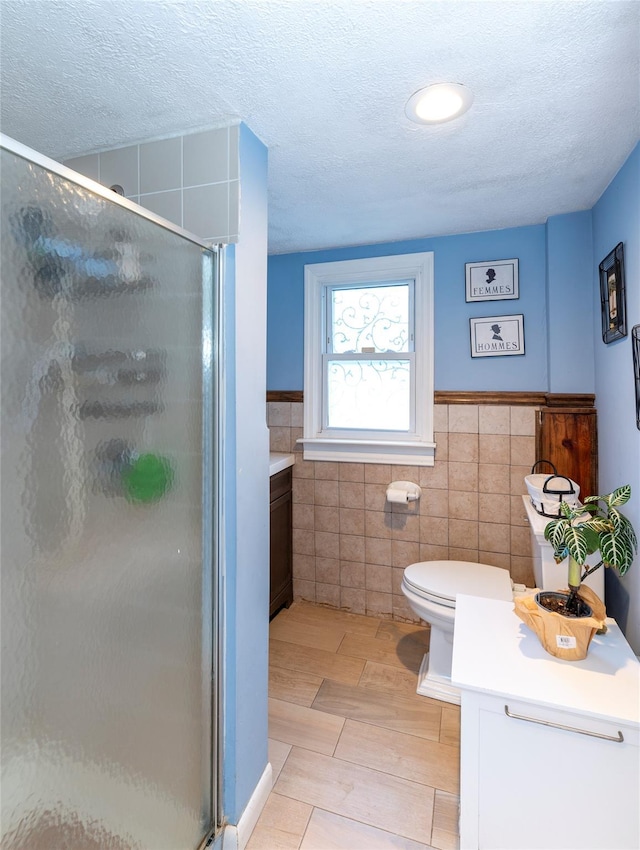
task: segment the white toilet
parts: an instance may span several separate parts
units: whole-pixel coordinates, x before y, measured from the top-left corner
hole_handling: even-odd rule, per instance
[[[460,594],[511,601],[515,593],[526,592],[522,585],[513,585],[508,570],[483,564],[461,561],[442,560],[415,563],[405,569],[402,584],[402,590],[415,614],[431,625],[429,652],[424,657],[419,673],[417,690],[419,694],[456,704],[460,703],[460,692],[451,682],[451,675],[456,594]],[[528,496],[522,496],[531,531],[535,586],[546,591],[567,588],[567,562],[556,563],[551,545],[544,537],[544,530],[550,519],[537,513]],[[586,578],[585,583],[605,602],[604,581],[605,571],[602,567]],[[587,566],[595,565],[600,558],[598,552],[587,559]]]
[[[512,584],[508,570],[483,564],[462,561],[443,560],[414,563],[405,569],[402,584],[402,590],[415,614],[430,624],[430,648],[423,660],[419,674],[417,692],[422,695],[460,705],[460,691],[451,682],[452,653],[456,594],[463,594],[506,601],[513,600]]]

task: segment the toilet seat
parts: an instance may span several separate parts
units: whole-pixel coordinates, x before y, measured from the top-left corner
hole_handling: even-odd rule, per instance
[[[512,600],[512,590],[509,572],[504,569],[474,562],[442,560],[413,563],[405,569],[403,581],[412,592],[428,602],[450,608],[455,608],[455,599],[457,594],[461,594],[507,601]]]
[[[403,580],[403,583],[407,589],[425,601],[453,609],[455,608],[455,599],[448,596],[443,596],[433,593],[411,581],[405,576]]]
[[[417,694],[460,705],[460,689],[451,683],[451,677],[456,595],[461,594],[507,601],[512,601],[512,584],[508,570],[474,562],[441,560],[415,563],[405,568],[401,588],[415,614],[430,625],[430,641],[429,652],[424,656],[418,677]]]

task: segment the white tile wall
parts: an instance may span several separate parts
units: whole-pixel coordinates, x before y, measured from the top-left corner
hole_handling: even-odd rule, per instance
[[[139,165],[140,195],[144,194],[182,188],[182,137],[168,139],[150,142],[139,145]]]
[[[125,196],[139,194],[138,167],[138,153],[137,146],[107,151],[99,154],[99,182],[108,187],[118,183],[124,190]],[[75,169],[75,164],[71,161],[66,164]]]
[[[126,197],[140,204],[156,214],[186,229],[202,239],[217,242],[234,242],[238,240],[240,207],[239,196],[239,127],[235,125],[166,139],[152,141],[66,160],[65,165],[109,187],[115,184],[122,186]]]

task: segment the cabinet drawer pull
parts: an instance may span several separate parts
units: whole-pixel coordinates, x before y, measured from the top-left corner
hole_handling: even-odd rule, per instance
[[[508,717],[550,727],[581,734],[592,737],[606,740],[618,743],[622,743],[624,739],[622,732],[618,731],[617,736],[613,736],[581,729],[552,722],[517,714],[510,712],[508,705],[504,705],[504,709],[505,713]]]

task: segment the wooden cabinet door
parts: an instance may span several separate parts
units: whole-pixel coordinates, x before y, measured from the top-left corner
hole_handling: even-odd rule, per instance
[[[287,469],[271,478],[270,528],[270,617],[284,605],[289,605],[293,599],[292,576],[292,504],[291,471]]]
[[[559,474],[569,477],[580,485],[580,495],[581,499],[588,495],[596,495],[598,491],[597,417],[595,408],[563,408],[543,407],[538,412],[536,431],[536,460],[549,460],[555,465]],[[546,468],[542,466],[536,472],[545,472]]]

